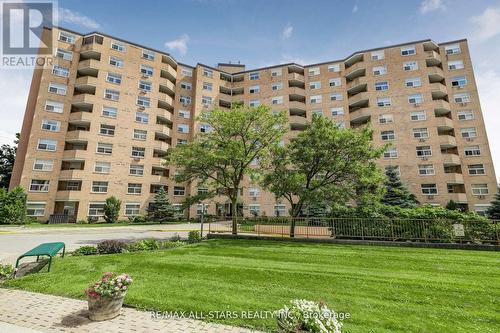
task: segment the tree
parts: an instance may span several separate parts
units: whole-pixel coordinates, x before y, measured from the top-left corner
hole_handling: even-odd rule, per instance
[[[488,217],[489,218],[493,220],[500,220],[500,193],[496,193],[494,199],[491,203],[490,207],[487,209],[486,214]]]
[[[295,217],[299,216],[303,210],[314,207],[324,206],[329,207],[336,203],[344,204],[363,195],[363,189],[377,189],[382,179],[381,173],[374,162],[383,152],[384,148],[377,149],[372,146],[371,141],[372,131],[368,128],[356,130],[350,129],[341,129],[334,123],[325,117],[315,116],[310,124],[284,147],[278,147],[269,166],[269,172],[263,177],[262,184],[278,198],[282,198],[288,201],[292,207],[290,214]],[[294,225],[292,221],[290,236],[294,237]]]
[[[10,181],[16,156],[17,146],[19,139],[19,133],[16,133],[16,138],[14,141],[15,145],[13,146],[5,144],[0,147],[0,188],[8,189]]]
[[[459,206],[454,200],[450,200],[447,204],[445,208],[449,210],[461,210]]]
[[[398,206],[404,208],[415,208],[419,203],[415,196],[411,193],[401,181],[398,175],[396,166],[389,166],[386,170],[386,178],[384,184],[386,191],[382,199],[381,198],[381,203],[391,206]]]
[[[14,188],[10,191],[5,190],[7,189],[0,188],[0,224],[24,224],[26,220],[26,194],[22,188],[18,186]]]
[[[121,202],[117,197],[111,196],[106,199],[104,207],[104,218],[107,223],[114,223],[118,221],[119,213],[120,215]]]
[[[229,112],[218,109],[203,112],[198,119],[201,123],[207,124],[211,129],[207,132],[198,134],[192,142],[184,145],[178,145],[170,150],[166,158],[168,163],[177,167],[178,173],[174,179],[178,182],[188,182],[195,181],[206,184],[209,188],[212,195],[219,194],[227,197],[232,205],[232,230],[235,235],[237,231],[237,209],[238,195],[244,175],[251,176],[258,174],[260,169],[252,168],[251,163],[257,160],[261,162],[270,158],[271,151],[278,146],[279,142],[286,131],[284,125],[286,120],[284,112],[273,114],[269,107],[263,106],[253,107],[234,105]]]
[[[173,219],[175,214],[175,208],[170,202],[168,198],[167,193],[163,187],[160,187],[159,191],[155,195],[153,203],[151,209],[147,211],[150,213],[150,218],[161,222]]]

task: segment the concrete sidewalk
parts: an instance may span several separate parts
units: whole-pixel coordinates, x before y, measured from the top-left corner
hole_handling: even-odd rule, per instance
[[[87,302],[68,298],[16,290],[4,289],[0,288],[0,333],[15,333],[19,332],[34,333],[48,332],[99,333],[104,332],[109,333],[142,332],[146,333],[153,332],[184,333],[188,332],[231,333],[245,333],[258,332],[247,329],[187,319],[151,319],[150,313],[124,307],[121,315],[109,321],[93,322],[87,318]]]

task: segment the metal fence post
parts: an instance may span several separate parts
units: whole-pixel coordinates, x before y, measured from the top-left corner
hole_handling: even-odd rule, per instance
[[[392,240],[395,241],[394,231],[393,220],[394,219],[390,219],[390,224],[391,230]]]

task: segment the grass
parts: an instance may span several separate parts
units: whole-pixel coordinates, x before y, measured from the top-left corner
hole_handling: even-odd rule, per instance
[[[149,252],[57,259],[53,264],[51,273],[42,273],[7,282],[6,286],[46,293],[83,298],[82,290],[106,271],[125,272],[132,275],[134,282],[125,300],[126,304],[144,309],[168,311],[203,311],[276,310],[293,298],[323,300],[336,311],[349,313],[351,318],[345,320],[343,332],[441,332],[497,332],[500,325],[499,307],[500,291],[500,256],[496,252],[359,246],[240,240],[213,240],[177,249]],[[274,320],[230,318],[217,322],[271,331],[276,328]]]

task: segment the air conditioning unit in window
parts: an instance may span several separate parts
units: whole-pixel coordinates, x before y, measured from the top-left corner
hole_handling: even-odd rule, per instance
[[[430,200],[434,199],[434,195],[427,195],[427,198]]]
[[[427,161],[429,158],[427,156],[423,156],[422,158],[421,156],[421,160]]]
[[[140,158],[135,156],[133,158],[134,161],[140,161]]]
[[[464,87],[465,86],[458,85],[457,88],[459,89],[463,89]]]
[[[466,102],[461,102],[461,104],[460,102],[461,106],[467,106],[468,103]]]
[[[426,140],[426,138],[419,138],[419,142],[425,142]]]
[[[485,199],[485,196],[484,195],[480,195],[479,194],[478,199]]]
[[[257,201],[257,197],[253,196],[255,197],[251,197],[252,202],[253,201]]]
[[[413,103],[414,107],[419,107],[420,105],[420,103]]]
[[[142,78],[144,79],[148,79],[149,77],[150,76],[146,74],[142,74]]]
[[[182,103],[182,106],[185,107],[189,106],[189,104],[187,103]]]
[[[139,106],[138,109],[141,110],[145,110],[145,107],[143,106]]]
[[[466,141],[473,141],[473,138],[469,137],[468,138],[467,136]]]

